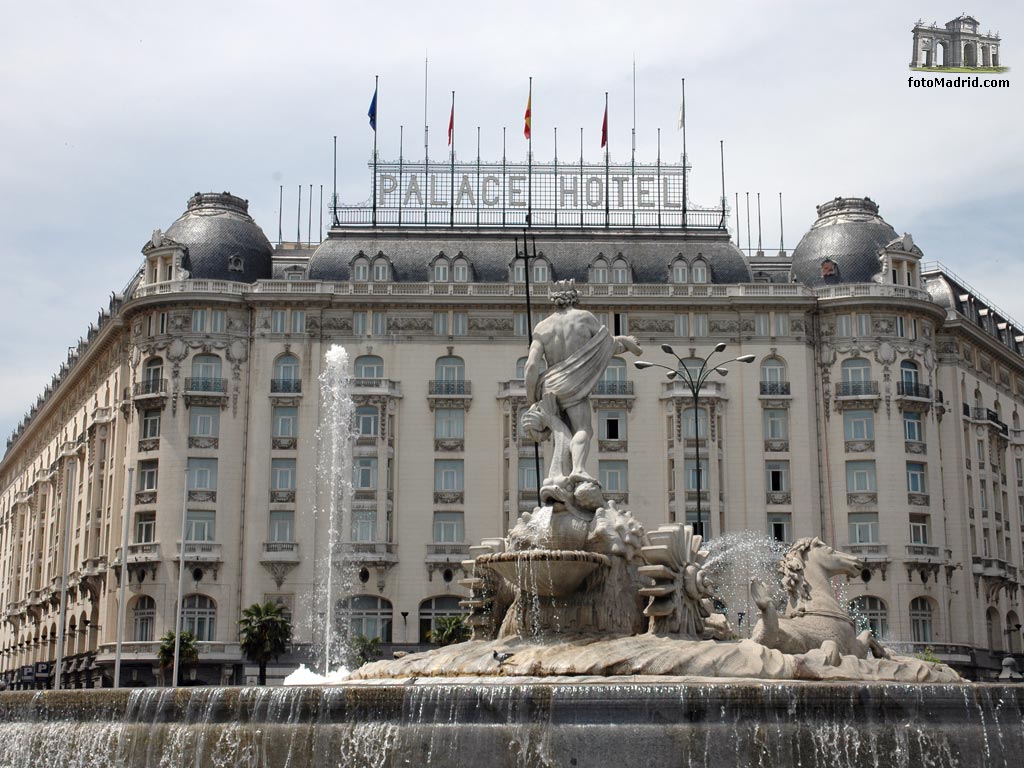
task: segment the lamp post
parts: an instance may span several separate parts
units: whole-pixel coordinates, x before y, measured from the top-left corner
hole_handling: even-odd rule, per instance
[[[710,364],[713,356],[726,350],[726,343],[719,343],[714,348],[711,354],[704,358],[693,356],[682,358],[674,350],[671,345],[665,344],[661,346],[662,351],[676,358],[679,367],[673,368],[662,364],[636,360],[634,364],[637,369],[642,370],[653,367],[663,368],[667,371],[666,378],[673,380],[679,379],[685,383],[691,394],[695,421],[695,458],[697,513],[697,523],[701,536],[705,535],[703,524],[701,501],[701,486],[702,474],[700,462],[699,439],[699,395],[701,387],[713,373],[725,377],[729,371],[725,366],[733,362],[752,363],[756,357],[752,354],[744,355],[712,365]],[[697,363],[701,365],[694,374]]]

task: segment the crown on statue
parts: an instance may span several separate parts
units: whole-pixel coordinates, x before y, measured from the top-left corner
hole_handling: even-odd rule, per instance
[[[579,295],[575,285],[574,279],[558,281],[554,283],[549,294],[549,300],[560,306],[571,306],[579,303]]]

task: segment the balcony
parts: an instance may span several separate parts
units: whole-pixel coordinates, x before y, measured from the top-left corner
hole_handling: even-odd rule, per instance
[[[217,497],[217,493],[215,490],[207,489],[188,489],[187,496],[189,502],[212,504],[216,503]]]
[[[272,449],[277,450],[293,450],[297,448],[297,437],[276,437],[272,437]]]
[[[139,439],[137,448],[140,453],[156,451],[159,450],[160,442],[160,437],[152,437],[150,438],[143,438]]]
[[[340,545],[340,550],[344,560],[366,564],[385,564],[397,562],[397,545],[390,542],[345,542]]]
[[[460,452],[464,450],[464,438],[435,438],[434,443],[434,450],[437,452]]]
[[[167,379],[150,379],[138,382],[133,385],[132,392],[133,399],[166,396],[167,392]]]
[[[877,398],[879,394],[878,381],[845,381],[835,383],[835,396],[838,398]]]
[[[938,546],[922,544],[911,544],[905,546],[906,556],[907,561],[932,563],[940,561],[940,552]]]
[[[270,391],[272,395],[301,395],[302,390],[301,385],[301,379],[272,379]]]
[[[930,505],[930,498],[929,494],[921,493],[908,492],[908,504],[915,506],[926,507]]]
[[[186,407],[194,405],[203,406],[225,406],[227,402],[227,380],[222,378],[196,377],[185,378],[183,397]]]
[[[160,546],[159,542],[139,542],[128,544],[127,551],[127,561],[129,564],[138,563],[150,563],[159,561],[161,559]]]
[[[499,382],[499,389],[497,398],[502,399],[512,397],[525,397],[525,379],[513,379],[508,381]]]
[[[351,380],[356,395],[381,395],[391,397],[402,397],[399,382],[383,378],[378,378],[358,377]]]
[[[188,447],[191,449],[200,449],[202,450],[219,449],[219,438],[211,436],[189,436],[188,441]]]
[[[773,505],[788,505],[792,503],[792,496],[790,491],[766,491],[766,504]]]
[[[910,454],[925,455],[927,454],[927,447],[926,443],[919,441],[905,441],[905,452]]]
[[[613,439],[598,439],[598,450],[601,452],[626,452],[628,449],[628,444],[627,440]]]
[[[789,381],[761,381],[759,392],[760,396],[769,396],[773,397],[784,396],[791,396],[791,385]]]
[[[996,578],[1008,578],[1009,564],[1000,558],[972,556],[972,573]]]
[[[358,501],[376,501],[377,497],[377,489],[373,488],[353,488],[353,498]]]
[[[889,560],[887,549],[887,545],[875,543],[857,543],[855,544],[850,544],[844,549],[848,553],[854,555],[866,562],[883,562]]]
[[[296,493],[295,489],[270,489],[270,503],[280,504],[291,503],[295,503]]]
[[[261,562],[299,563],[300,558],[298,542],[264,542],[261,558]]]
[[[877,507],[877,492],[863,491],[858,492],[847,492],[847,504],[851,507],[859,508],[870,507]]]
[[[632,397],[634,393],[632,381],[599,381],[592,394],[600,396],[625,396]]]
[[[216,563],[223,562],[222,549],[222,544],[214,542],[204,542],[186,542],[185,547],[185,561],[188,563]],[[175,561],[179,560],[181,551],[181,543],[177,542]]]
[[[429,385],[428,394],[434,396],[472,396],[472,391],[471,380],[430,380]]]
[[[912,381],[897,381],[897,397],[901,397],[925,400],[930,401],[932,397],[931,392],[931,386]]]
[[[468,557],[469,553],[469,544],[463,543],[432,543],[426,545],[426,557],[428,562],[452,562],[459,563]]]

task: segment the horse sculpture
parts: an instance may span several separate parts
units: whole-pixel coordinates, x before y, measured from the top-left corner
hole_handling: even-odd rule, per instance
[[[855,557],[835,550],[816,537],[798,539],[779,563],[779,570],[782,576],[782,585],[789,595],[788,608],[785,618],[780,616],[767,588],[758,578],[751,581],[751,595],[762,616],[753,630],[752,640],[787,654],[800,654],[820,648],[833,666],[838,666],[843,655],[853,655],[863,660],[870,651],[876,658],[887,658],[888,654],[867,630],[856,635],[854,621],[834,597],[830,582],[831,577],[839,575],[858,576],[864,564]]]

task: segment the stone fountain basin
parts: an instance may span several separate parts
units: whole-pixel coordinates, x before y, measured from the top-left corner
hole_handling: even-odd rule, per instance
[[[548,598],[566,596],[575,592],[587,577],[599,567],[610,568],[609,557],[598,553],[570,550],[524,550],[479,556],[476,560],[477,567],[492,569],[514,588],[526,593]]]

